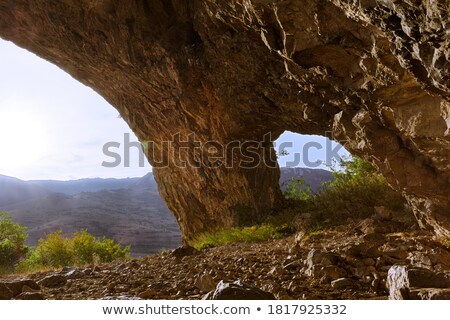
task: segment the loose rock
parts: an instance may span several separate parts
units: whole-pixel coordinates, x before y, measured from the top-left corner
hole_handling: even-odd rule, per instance
[[[352,287],[354,286],[354,282],[351,280],[347,278],[338,278],[340,279],[333,280],[331,283],[332,288],[339,289],[348,287]]]
[[[413,291],[418,289],[439,288],[450,288],[450,278],[448,275],[440,273],[435,273],[427,269],[421,269],[408,266],[396,266],[391,267],[388,273],[387,285],[389,289],[389,299],[401,300],[414,299],[418,295],[409,294]]]
[[[45,300],[45,299],[44,295],[40,292],[24,292],[15,297],[16,300]]]
[[[0,300],[9,300],[13,298],[14,297],[13,293],[8,286],[7,286],[3,283],[0,282]]]
[[[275,300],[275,296],[271,293],[267,292],[244,283],[239,280],[232,283],[225,283],[222,281],[218,284],[215,290],[210,292],[202,299],[206,300]]]
[[[198,276],[195,282],[195,286],[203,292],[208,292],[212,290],[216,287],[216,283],[210,274],[203,274],[199,276]]]
[[[67,279],[65,276],[59,275],[49,275],[38,282],[38,284],[44,287],[51,288],[61,287],[67,283]]]

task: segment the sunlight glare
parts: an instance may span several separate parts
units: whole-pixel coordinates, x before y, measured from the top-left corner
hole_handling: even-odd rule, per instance
[[[35,110],[13,103],[3,101],[0,105],[0,169],[11,168],[15,168],[21,166],[27,166],[40,159],[45,153],[47,149],[48,139],[43,119]]]

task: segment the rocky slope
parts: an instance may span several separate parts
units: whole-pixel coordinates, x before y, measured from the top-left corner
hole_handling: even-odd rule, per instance
[[[19,1],[0,0],[0,35],[54,63],[99,93],[116,108],[141,141],[150,141],[147,151],[161,194],[176,216],[185,241],[202,231],[235,225],[242,221],[258,221],[278,206],[281,196],[278,184],[279,171],[270,141],[286,130],[306,134],[323,134],[330,130],[336,139],[349,141],[346,146],[349,151],[371,161],[394,187],[407,195],[421,226],[432,228],[437,234],[448,235],[450,230],[449,75],[449,9],[447,0],[404,1],[394,0],[270,0],[190,0],[86,1],[79,4],[72,1]]]
[[[447,242],[447,247],[430,232],[420,231],[416,225],[391,219],[379,209],[377,215],[355,223],[325,229],[313,234],[302,232],[288,238],[253,244],[232,244],[199,252],[191,248],[182,248],[135,260],[81,268],[66,267],[62,270],[34,274],[22,277],[14,276],[0,279],[0,296],[2,292],[2,283],[7,287],[21,287],[16,292],[15,298],[76,299],[201,299],[207,293],[215,289],[220,280],[228,283],[238,280],[273,294],[278,299],[386,299],[390,297],[396,299],[450,299],[450,251]],[[34,290],[22,286],[25,280],[37,283]],[[34,292],[20,295],[22,291]]]

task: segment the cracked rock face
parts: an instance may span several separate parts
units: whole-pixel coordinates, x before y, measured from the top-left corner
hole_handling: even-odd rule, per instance
[[[303,1],[285,0],[189,0],[83,1],[37,2],[0,0],[0,35],[54,63],[83,83],[93,88],[115,107],[141,140],[155,142],[146,151],[161,193],[178,220],[185,240],[207,230],[260,220],[280,203],[281,195],[278,185],[279,172],[267,132],[273,141],[285,130],[306,134],[323,134],[331,130],[337,140],[348,140],[346,146],[349,151],[372,162],[394,187],[407,196],[421,225],[434,228],[437,233],[447,235],[450,228],[450,141],[449,6],[447,0],[405,1],[373,0],[307,0]],[[223,145],[239,141],[238,149],[245,149],[245,143],[252,145],[253,155],[266,159],[246,168],[237,165],[248,159],[246,155],[226,149],[224,153],[231,166],[203,157],[210,150],[194,148],[210,141]],[[251,141],[264,141],[255,146]]]

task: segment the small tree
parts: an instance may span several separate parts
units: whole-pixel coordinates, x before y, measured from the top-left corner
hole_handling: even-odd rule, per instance
[[[287,186],[286,190],[284,194],[287,199],[303,201],[310,201],[312,198],[313,193],[310,185],[306,183],[304,178],[302,177],[296,178],[298,179],[292,178],[291,180]]]
[[[27,248],[25,245],[25,241],[28,235],[27,232],[27,228],[19,224],[12,221],[11,217],[4,212],[0,212],[0,269],[7,270],[11,270],[16,263],[27,253]]]
[[[73,256],[69,239],[65,238],[62,234],[62,230],[45,235],[47,237],[39,239],[37,248],[36,249],[36,254],[42,266],[48,266],[55,267],[72,265],[74,261],[73,260]]]
[[[341,170],[339,170],[336,162],[329,166],[329,167],[332,172],[335,179],[330,185],[336,185],[348,183],[350,181],[354,180],[359,180],[374,177],[381,179],[383,179],[381,175],[377,173],[376,169],[370,162],[366,161],[361,158],[356,156],[342,158],[339,162],[339,166]]]
[[[93,235],[88,233],[87,230],[81,230],[80,232],[76,232],[73,237],[71,243],[72,250],[77,264],[88,264],[93,262],[96,254],[98,243],[97,245],[97,240]]]

